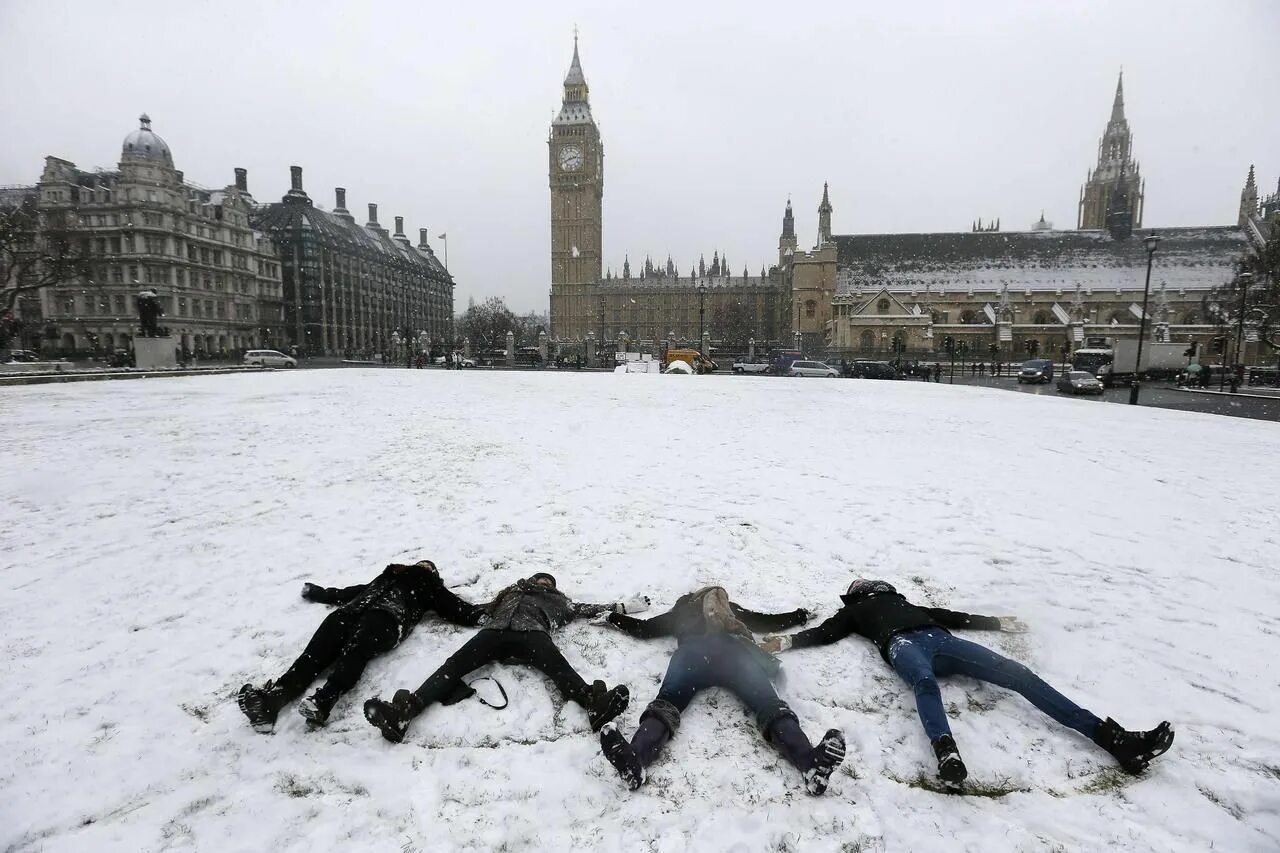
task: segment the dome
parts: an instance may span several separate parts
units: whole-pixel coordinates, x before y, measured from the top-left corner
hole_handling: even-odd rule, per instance
[[[140,118],[140,127],[132,132],[125,138],[122,148],[122,157],[135,157],[156,160],[172,167],[172,159],[170,150],[165,141],[151,130],[151,119],[144,113]]]

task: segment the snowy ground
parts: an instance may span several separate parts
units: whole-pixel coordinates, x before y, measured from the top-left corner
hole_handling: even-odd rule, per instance
[[[345,370],[22,388],[0,391],[5,440],[0,466],[0,642],[5,701],[0,710],[0,851],[519,850],[1275,850],[1280,844],[1280,737],[1275,720],[1280,599],[1277,424],[920,383],[423,371]],[[534,672],[496,667],[513,703],[500,713],[472,701],[421,716],[403,745],[386,744],[358,713],[363,698],[416,684],[468,634],[430,621],[370,670],[327,729],[310,733],[290,706],[273,736],[253,734],[231,699],[239,684],[278,675],[327,611],[298,597],[303,580],[342,585],[366,580],[390,560],[431,556],[462,595],[482,600],[517,576],[548,569],[581,601],[648,592],[659,606],[706,582],[723,582],[738,602],[759,609],[815,608],[826,617],[855,573],[886,577],[917,598],[966,610],[1023,616],[1029,635],[970,634],[1029,664],[1083,705],[1135,728],[1173,720],[1176,746],[1138,781],[1117,775],[1106,755],[1007,692],[958,678],[944,686],[961,749],[984,796],[948,796],[929,789],[933,762],[909,694],[864,641],[788,653],[780,688],[812,736],[842,726],[851,751],[827,798],[810,799],[731,696],[715,690],[697,699],[645,789],[629,795],[600,755],[580,708],[563,704]],[[629,683],[634,698],[621,723],[629,733],[658,684],[674,641],[638,642],[599,625],[578,623],[562,632],[564,653],[589,676]]]

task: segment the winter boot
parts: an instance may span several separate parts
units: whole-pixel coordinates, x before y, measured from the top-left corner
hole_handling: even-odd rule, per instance
[[[812,751],[813,766],[804,773],[805,787],[809,794],[817,796],[826,792],[830,777],[835,770],[844,760],[846,753],[845,742],[842,732],[836,729],[829,729]]]
[[[596,680],[592,685],[587,708],[589,721],[592,731],[599,731],[604,724],[612,720],[625,710],[629,701],[629,692],[627,686],[619,685],[607,690],[604,681]]]
[[[644,767],[638,755],[617,728],[616,724],[611,722],[603,725],[600,734],[602,752],[621,777],[630,790],[636,790],[643,784],[646,778]]]
[[[1167,751],[1174,740],[1174,731],[1166,720],[1153,729],[1145,732],[1133,732],[1125,730],[1110,717],[1098,724],[1092,740],[1113,756],[1126,772],[1137,775],[1145,770],[1151,760]]]
[[[952,735],[943,735],[932,741],[932,745],[938,762],[938,776],[948,787],[959,787],[967,777],[967,770],[961,758]]]
[[[364,713],[366,720],[379,729],[385,739],[394,743],[399,743],[403,741],[409,722],[424,709],[421,702],[411,691],[401,689],[396,692],[390,703],[377,698],[367,700],[364,705]]]
[[[321,686],[310,696],[302,700],[299,704],[298,712],[310,725],[315,727],[324,726],[327,722],[333,706],[339,697],[336,693]]]
[[[256,688],[249,684],[244,684],[238,693],[237,702],[240,709],[247,717],[255,731],[263,734],[272,733],[280,708],[285,703],[283,698],[272,682],[268,681],[263,688]]]

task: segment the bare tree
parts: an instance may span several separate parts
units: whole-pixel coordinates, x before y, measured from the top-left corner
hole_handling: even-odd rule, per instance
[[[0,347],[6,346],[9,339],[19,333],[23,320],[14,312],[20,300],[34,296],[46,288],[65,285],[84,279],[92,281],[91,269],[70,227],[74,214],[60,211],[43,215],[37,210],[34,194],[17,203],[0,206]]]
[[[480,303],[471,302],[458,321],[458,327],[464,337],[469,338],[474,346],[483,351],[499,350],[505,347],[507,331],[511,331],[519,337],[520,331],[518,317],[507,307],[502,297],[491,297]]]
[[[1204,315],[1207,321],[1216,327],[1218,336],[1231,347],[1242,330],[1257,334],[1258,341],[1272,351],[1280,349],[1280,222],[1272,226],[1270,237],[1259,251],[1246,254],[1237,264],[1236,273],[1231,281],[1210,291],[1202,301]]]
[[[750,339],[756,334],[755,319],[753,311],[737,299],[718,306],[711,319],[713,335],[722,345],[732,349],[746,350]]]

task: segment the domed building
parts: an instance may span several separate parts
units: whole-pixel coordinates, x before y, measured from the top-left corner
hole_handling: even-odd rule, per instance
[[[142,114],[138,127],[123,137],[117,169],[87,171],[64,159],[48,156],[40,182],[30,190],[49,230],[61,232],[82,256],[84,273],[75,281],[28,296],[19,305],[24,345],[69,356],[107,356],[117,350],[129,350],[138,328],[136,297],[141,290],[156,291],[164,313],[158,324],[169,333],[180,358],[235,359],[245,349],[283,344],[281,271],[275,244],[249,224],[253,204],[244,170],[237,168],[235,183],[216,191],[190,183],[176,167],[170,146],[152,128],[150,116]]]

